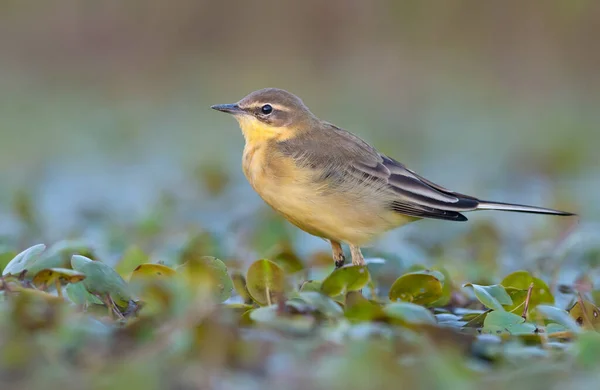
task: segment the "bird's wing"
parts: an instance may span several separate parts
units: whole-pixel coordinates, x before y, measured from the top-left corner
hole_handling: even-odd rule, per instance
[[[462,221],[467,219],[459,212],[474,210],[478,203],[477,199],[452,192],[421,177],[397,161],[381,154],[363,140],[353,134],[332,125],[324,123],[324,128],[308,132],[279,143],[279,149],[285,154],[295,159],[297,163],[314,169],[321,172],[321,179],[335,186],[371,186],[386,193],[385,199],[389,199],[389,208],[400,213],[421,218],[429,218]]]

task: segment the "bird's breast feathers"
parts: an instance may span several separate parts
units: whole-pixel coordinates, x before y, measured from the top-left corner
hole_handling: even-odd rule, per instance
[[[298,164],[293,158],[281,154],[273,143],[247,143],[244,151],[243,162],[243,170],[250,184],[266,203],[295,225],[313,235],[355,244],[364,244],[385,231],[414,220],[392,212],[386,208],[378,194],[357,188],[340,191],[330,185],[326,175],[307,166]]]

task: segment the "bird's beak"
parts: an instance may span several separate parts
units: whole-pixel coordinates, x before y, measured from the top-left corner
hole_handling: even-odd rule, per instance
[[[240,105],[234,104],[223,104],[219,105],[215,105],[211,106],[211,108],[222,112],[229,113],[234,115],[244,113],[245,111],[238,106]]]

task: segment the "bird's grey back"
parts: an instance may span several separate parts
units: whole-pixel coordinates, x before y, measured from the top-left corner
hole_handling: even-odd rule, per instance
[[[319,126],[315,126],[309,130],[302,132],[297,136],[278,143],[277,147],[281,153],[293,158],[298,165],[309,167],[319,174],[318,178],[334,190],[345,191],[363,191],[366,195],[379,197],[383,201],[389,203],[388,207],[400,213],[419,217],[458,220],[467,220],[458,212],[473,210],[477,207],[478,202],[475,198],[452,192],[421,177],[395,160],[381,154],[358,136],[326,122],[321,122]]]

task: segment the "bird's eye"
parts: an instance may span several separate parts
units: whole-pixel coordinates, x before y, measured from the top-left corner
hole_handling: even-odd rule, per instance
[[[272,106],[268,104],[266,104],[261,107],[261,112],[266,115],[270,114],[273,110]]]

